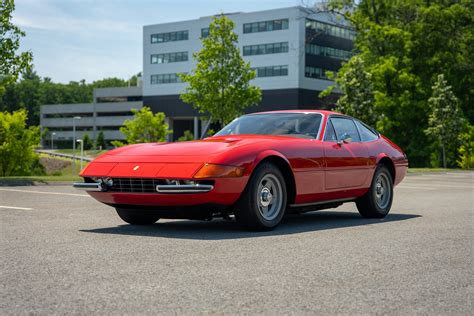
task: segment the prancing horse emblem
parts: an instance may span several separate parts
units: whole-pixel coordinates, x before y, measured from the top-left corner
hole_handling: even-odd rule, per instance
[[[138,165],[133,168],[134,171],[138,170],[140,166]]]

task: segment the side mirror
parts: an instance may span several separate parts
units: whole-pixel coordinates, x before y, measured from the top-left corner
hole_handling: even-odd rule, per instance
[[[350,135],[346,133],[344,133],[341,138],[342,139],[337,142],[339,145],[343,145],[341,144],[345,143],[347,144],[352,142],[352,139]]]

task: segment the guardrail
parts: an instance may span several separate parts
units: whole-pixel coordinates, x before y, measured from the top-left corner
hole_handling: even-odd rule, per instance
[[[36,149],[35,152],[43,154],[65,158],[79,160],[79,161],[81,160],[81,156],[74,156],[70,154],[67,154],[54,152],[47,150],[40,150]],[[93,160],[93,158],[86,157],[82,157],[83,162],[84,161],[88,161],[89,162]]]

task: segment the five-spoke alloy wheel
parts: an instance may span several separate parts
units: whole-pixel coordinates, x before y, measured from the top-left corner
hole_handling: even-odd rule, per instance
[[[393,196],[393,182],[392,177],[387,167],[383,165],[379,165],[375,171],[371,186],[365,195],[356,200],[356,204],[359,212],[363,217],[372,218],[384,218],[389,212],[392,204]]]
[[[236,206],[236,210],[235,215],[237,222],[245,228],[252,230],[270,230],[276,227],[280,222],[285,212],[287,204],[287,194],[286,185],[282,174],[276,166],[270,163],[264,162],[255,169],[243,194]]]

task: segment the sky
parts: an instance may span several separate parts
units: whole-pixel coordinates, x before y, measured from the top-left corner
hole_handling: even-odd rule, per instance
[[[34,67],[40,77],[50,77],[53,81],[65,83],[84,79],[88,82],[108,77],[117,77],[127,79],[142,70],[142,26],[146,25],[192,19],[224,12],[248,12],[299,5],[307,2],[300,0],[196,0],[101,0],[15,0],[16,8],[13,14],[13,22],[26,32],[26,36],[21,39],[21,50],[32,50]]]

